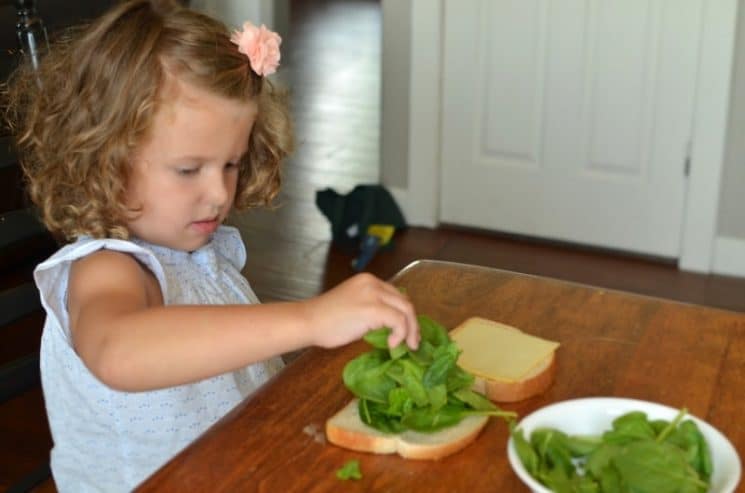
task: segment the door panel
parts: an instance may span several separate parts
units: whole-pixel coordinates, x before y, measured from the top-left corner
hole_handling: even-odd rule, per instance
[[[442,160],[440,218],[445,222],[671,257],[678,257],[685,193],[684,167],[690,136],[703,0],[629,0],[622,2],[578,0],[475,0],[467,2],[445,0]]]

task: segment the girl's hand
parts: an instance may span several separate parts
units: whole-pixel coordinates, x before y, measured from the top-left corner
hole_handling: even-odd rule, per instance
[[[306,302],[310,317],[309,325],[313,335],[314,344],[324,347],[337,347],[361,338],[366,332],[385,326],[391,328],[391,334],[388,340],[389,347],[395,347],[405,340],[409,348],[416,349],[419,343],[419,328],[413,306],[410,301],[393,286],[367,273],[361,273],[349,279],[333,289]]]

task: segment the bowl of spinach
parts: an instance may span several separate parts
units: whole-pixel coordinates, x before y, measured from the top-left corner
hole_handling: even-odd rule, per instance
[[[704,421],[681,410],[650,402],[623,398],[584,398],[559,402],[537,410],[513,426],[507,448],[509,462],[517,475],[535,493],[561,492],[598,493],[618,492],[655,493],[733,493],[741,477],[740,460],[734,447],[723,434]]]

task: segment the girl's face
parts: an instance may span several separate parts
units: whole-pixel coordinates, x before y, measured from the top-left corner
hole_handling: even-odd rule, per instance
[[[148,242],[184,251],[193,251],[209,242],[212,234],[227,216],[234,201],[238,177],[238,162],[247,151],[248,139],[256,117],[257,109],[255,103],[242,103],[220,97],[198,88],[174,81],[168,92],[177,94],[162,105],[155,115],[149,138],[141,147],[134,160],[132,173],[127,192],[128,205],[142,210],[136,218],[128,222],[129,231],[134,236]]]

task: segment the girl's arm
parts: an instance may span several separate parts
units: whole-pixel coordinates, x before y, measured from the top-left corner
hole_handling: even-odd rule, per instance
[[[420,338],[413,306],[394,287],[368,274],[357,275],[321,296],[306,301],[252,305],[201,305],[163,306],[157,281],[152,273],[127,254],[103,250],[74,263],[70,273],[68,304],[73,342],[76,351],[93,374],[110,387],[130,391],[152,390],[191,382],[230,371],[267,358],[308,346],[336,347],[360,338],[366,331],[385,326],[393,328],[389,344],[396,345],[405,339],[409,346],[416,347]]]

